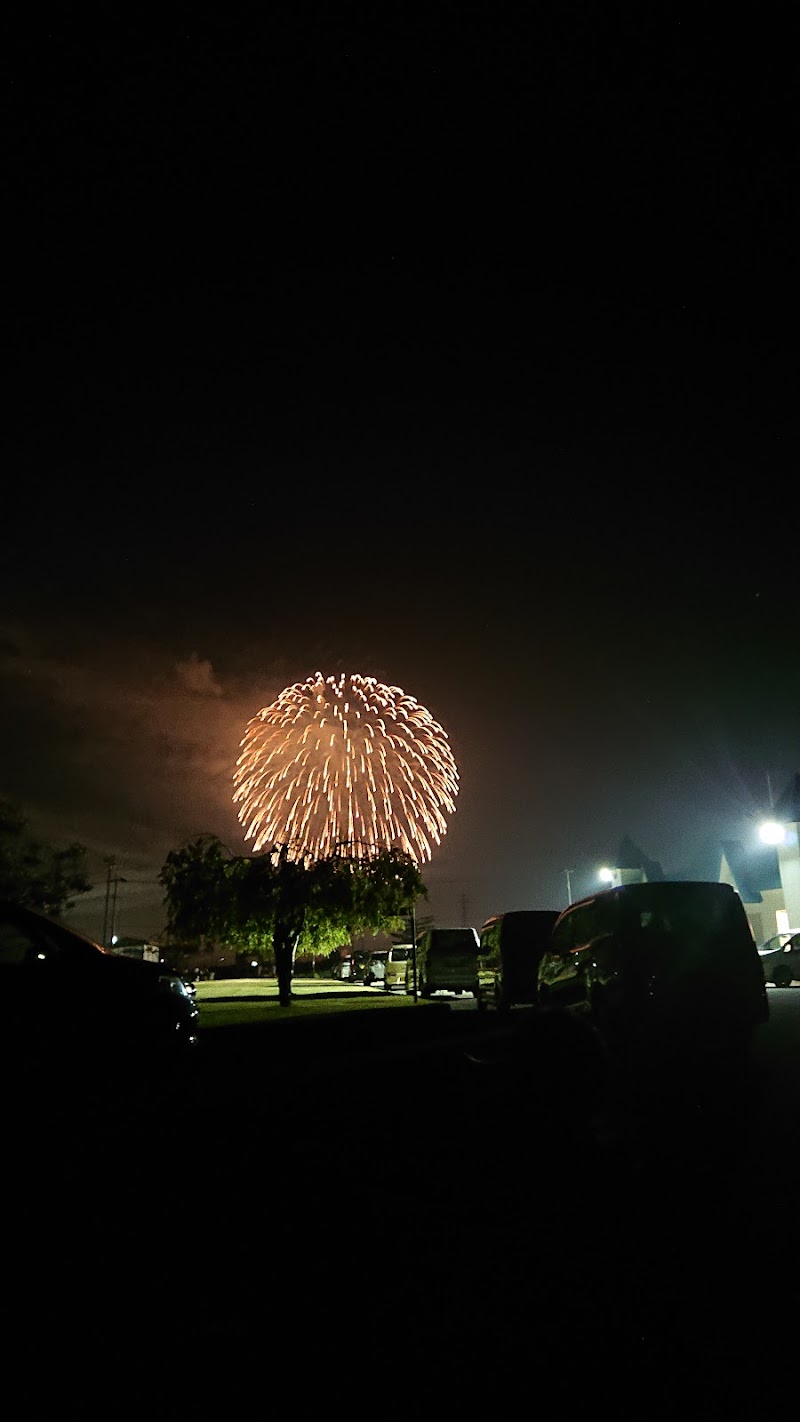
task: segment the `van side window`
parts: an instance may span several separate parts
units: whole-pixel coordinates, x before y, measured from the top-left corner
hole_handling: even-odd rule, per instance
[[[577,912],[564,918],[553,928],[553,946],[559,952],[567,952],[574,946],[576,934],[576,924]]]
[[[569,951],[580,945],[593,941],[602,935],[613,931],[615,914],[608,914],[607,906],[596,900],[592,900],[564,916],[554,932],[554,941],[558,951]]]
[[[484,955],[491,954],[499,947],[500,931],[500,923],[497,920],[481,931],[480,940],[481,953]]]

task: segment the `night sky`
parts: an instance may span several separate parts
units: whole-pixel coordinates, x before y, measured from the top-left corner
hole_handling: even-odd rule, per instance
[[[127,22],[90,7],[12,7],[5,180],[7,401],[0,646],[0,792],[21,804],[36,831],[58,843],[86,843],[96,888],[71,917],[93,935],[102,931],[107,856],[116,856],[120,933],[157,935],[165,922],[157,876],[168,850],[206,831],[245,852],[232,798],[232,770],[247,720],[292,682],[343,671],[372,675],[417,697],[446,729],[462,780],[455,816],[425,876],[436,921],[475,924],[502,908],[557,907],[591,887],[626,835],[669,874],[696,872],[722,838],[755,844],[757,820],[800,767],[798,492],[797,36],[787,16],[706,18],[702,7],[539,5],[522,21],[516,7],[296,6],[136,9]]]

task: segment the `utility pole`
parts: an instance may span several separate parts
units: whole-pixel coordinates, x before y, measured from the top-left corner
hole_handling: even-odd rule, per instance
[[[109,918],[111,897],[112,871],[115,866],[116,861],[113,856],[106,859],[107,871],[107,877],[103,925],[102,938],[102,943],[103,947],[109,947]]]
[[[571,881],[571,876],[574,871],[573,869],[565,869],[563,872],[565,873],[567,884],[567,896],[568,906],[572,904]]]
[[[112,941],[115,933],[118,885],[127,882],[126,878],[112,874],[116,864],[116,858],[112,856],[106,859],[107,869],[107,876],[102,941],[102,946],[108,948],[112,946]]]
[[[410,914],[411,951],[412,971],[412,994],[415,1004],[418,1000],[417,967],[417,955],[416,940],[417,936],[416,927],[416,923],[415,902],[412,902]]]
[[[116,914],[117,904],[117,886],[128,881],[124,878],[116,875],[112,880],[113,890],[109,942],[108,947],[113,946],[113,942],[115,935]]]

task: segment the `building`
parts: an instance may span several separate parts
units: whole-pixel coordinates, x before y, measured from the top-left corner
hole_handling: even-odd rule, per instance
[[[731,885],[742,899],[756,942],[760,944],[779,930],[781,913],[785,910],[785,899],[779,869],[778,857],[774,848],[764,845],[746,849],[739,841],[724,841],[720,847],[718,875],[719,881]]]
[[[609,884],[620,885],[626,883],[663,881],[665,876],[659,862],[649,859],[643,851],[627,836],[621,843],[617,852],[616,862],[603,876]]]
[[[739,841],[727,840],[715,847],[707,865],[702,868],[674,876],[683,879],[713,879],[731,885],[742,899],[756,942],[761,943],[778,932],[800,929],[800,773],[796,773],[773,808],[772,817],[776,827],[775,842],[746,846]],[[622,841],[617,853],[617,863],[602,872],[608,884],[655,881],[664,877],[660,864],[647,858],[629,837]]]
[[[720,881],[733,885],[742,899],[757,942],[762,942],[776,933],[800,928],[800,773],[797,773],[772,809],[771,824],[775,832],[767,843],[745,849],[740,842],[728,841],[723,844],[719,872]]]
[[[113,940],[111,951],[117,955],[135,958],[144,961],[157,963],[163,960],[163,950],[157,945],[142,939],[134,938],[122,938]]]

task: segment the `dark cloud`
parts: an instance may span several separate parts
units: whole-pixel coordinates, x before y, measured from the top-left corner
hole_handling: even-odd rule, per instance
[[[199,696],[211,696],[218,697],[223,695],[223,689],[215,679],[213,669],[209,661],[199,659],[196,653],[192,653],[191,657],[186,661],[178,663],[176,670],[178,679],[189,693]]]
[[[796,559],[792,534],[800,436],[794,375],[798,301],[791,76],[783,27],[718,26],[656,8],[630,19],[573,5],[522,19],[431,14],[410,28],[402,15],[270,13],[241,33],[199,11],[184,23],[19,16],[11,54],[7,338],[9,351],[0,721],[3,783],[56,837],[86,840],[102,883],[108,854],[148,893],[169,847],[207,829],[236,840],[229,774],[246,721],[293,681],[352,670],[404,687],[447,728],[462,776],[456,814],[428,873],[436,913],[458,921],[513,906],[548,906],[627,834],[664,867],[684,867],[705,837],[748,835],[769,773],[776,795],[800,762]],[[135,914],[158,927],[158,894]]]

